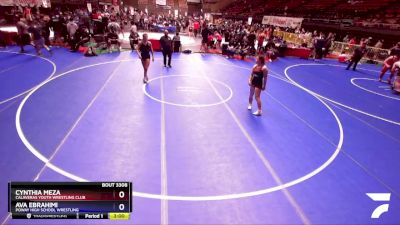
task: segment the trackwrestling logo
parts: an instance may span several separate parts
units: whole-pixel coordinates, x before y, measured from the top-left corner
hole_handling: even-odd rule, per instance
[[[366,195],[374,201],[381,202],[389,202],[390,200],[391,193],[366,193]],[[378,219],[384,213],[389,211],[389,204],[387,203],[388,204],[384,204],[377,206],[373,212],[372,211],[371,218],[374,219]]]

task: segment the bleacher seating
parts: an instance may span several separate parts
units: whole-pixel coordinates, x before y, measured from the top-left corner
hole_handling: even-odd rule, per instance
[[[361,0],[363,1],[358,0],[354,0],[349,3],[350,2],[344,2],[336,6],[334,10],[337,11],[353,13],[356,11],[356,12],[361,13],[366,12],[371,13],[371,11],[378,10],[388,5],[388,4],[393,2],[393,0]]]
[[[301,5],[301,6],[298,10],[302,12],[312,12],[316,10],[321,10],[323,11],[333,6],[339,4],[337,3],[341,1],[333,0],[311,0]]]
[[[356,25],[362,25],[370,26],[372,23],[374,27],[397,28],[396,24],[400,23],[400,0],[288,0],[290,1],[284,0],[235,0],[222,11],[224,15],[229,17],[244,18],[251,16],[259,20],[265,15],[271,15],[294,16],[309,18],[334,19],[354,19]]]

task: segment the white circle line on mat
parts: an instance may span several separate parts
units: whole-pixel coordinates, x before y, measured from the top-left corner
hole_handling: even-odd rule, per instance
[[[134,191],[132,192],[133,196],[145,198],[180,201],[213,201],[233,199],[243,198],[261,195],[284,189],[301,183],[313,177],[328,167],[333,162],[340,152],[342,147],[344,138],[343,127],[339,118],[333,109],[316,95],[311,92],[301,88],[299,88],[315,98],[327,108],[333,116],[338,126],[339,134],[339,139],[333,154],[324,163],[314,170],[301,177],[277,186],[248,192],[221,195],[199,196],[189,196],[167,195],[154,194]],[[30,96],[47,83],[57,78],[83,69],[106,64],[131,61],[133,60],[118,60],[116,61],[104,62],[81,67],[65,72],[50,79],[40,84],[25,96],[18,107],[15,119],[16,129],[21,140],[30,152],[45,164],[50,169],[66,177],[79,182],[88,182],[89,180],[68,172],[61,168],[55,165],[29,142],[24,133],[21,124],[21,113],[23,108]],[[292,83],[285,81],[289,84],[300,87]]]
[[[43,82],[51,78],[55,73],[57,68],[55,63],[52,61],[46,58],[36,56],[36,55],[26,53],[22,53],[7,51],[0,51],[0,53],[17,54],[26,55],[34,57],[37,57],[48,62],[52,65],[53,69],[52,73],[46,78]],[[0,104],[2,104],[17,98],[29,92],[35,88],[37,86],[35,86],[18,94],[14,96],[1,101],[0,100]]]
[[[390,96],[373,91],[368,89],[364,87],[363,87],[355,82],[357,80],[367,80],[379,82],[378,80],[369,78],[353,78],[350,80],[352,84],[358,88],[359,88],[367,92],[380,96],[395,100],[400,100],[400,98],[398,98]]]
[[[314,95],[320,98],[328,101],[335,104],[351,110],[370,117],[387,122],[396,125],[400,126],[400,122],[395,121],[385,118],[357,109],[347,105],[331,99],[321,95],[308,89],[303,86],[302,86],[292,79],[287,73],[291,68],[303,66],[324,66],[324,64],[297,64],[289,66],[284,70],[284,71],[286,78],[295,85],[299,87],[304,90],[308,91],[309,93]]]
[[[223,82],[214,79],[210,79],[211,81],[219,84],[223,86],[229,90],[229,96],[221,101],[213,103],[205,104],[184,104],[176,103],[159,99],[155,97],[154,97],[148,93],[146,89],[147,85],[153,81],[160,79],[163,79],[171,77],[186,77],[204,79],[204,78],[200,76],[180,75],[168,75],[166,76],[161,76],[153,78],[148,81],[148,84],[144,84],[143,86],[143,90],[144,94],[155,101],[166,104],[176,106],[183,107],[196,108],[205,107],[209,107],[219,105],[224,103],[228,101],[232,98],[233,94],[232,90],[228,85]]]

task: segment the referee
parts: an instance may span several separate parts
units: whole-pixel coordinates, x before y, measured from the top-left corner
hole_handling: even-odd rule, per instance
[[[366,42],[362,42],[360,47],[358,47],[355,49],[350,61],[350,62],[347,67],[346,70],[349,70],[352,65],[353,65],[353,71],[356,71],[356,67],[358,63],[367,52],[366,46]]]
[[[165,30],[164,32],[164,36],[161,37],[160,40],[161,49],[163,54],[163,58],[164,66],[165,68],[167,65],[167,56],[168,58],[168,67],[172,68],[171,64],[172,50],[172,41],[171,37],[168,36],[168,30]]]

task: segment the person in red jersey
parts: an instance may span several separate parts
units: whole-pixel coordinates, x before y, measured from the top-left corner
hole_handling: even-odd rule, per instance
[[[196,38],[198,33],[199,33],[200,27],[200,23],[197,21],[196,20],[193,24],[194,33],[194,37]]]
[[[389,70],[391,71],[392,68],[395,62],[397,62],[399,59],[400,58],[396,55],[392,55],[394,56],[389,56],[389,57],[385,59],[381,72],[379,76],[379,81],[381,82],[383,77],[385,73]],[[388,83],[390,84],[393,77],[394,73],[391,72],[390,77],[388,79]]]
[[[257,49],[258,51],[262,48],[264,44],[265,36],[264,32],[260,32],[258,36],[257,45]]]

